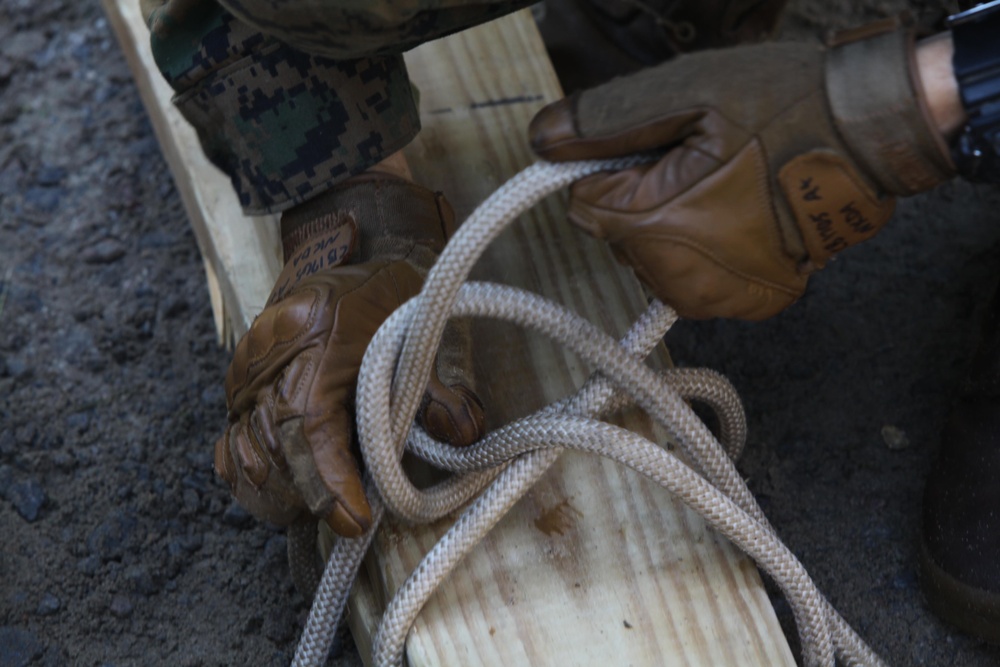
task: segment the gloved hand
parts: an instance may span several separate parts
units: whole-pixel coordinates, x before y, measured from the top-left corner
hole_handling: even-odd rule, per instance
[[[237,500],[257,517],[283,526],[293,523],[306,511],[326,521],[334,532],[352,538],[368,528],[372,519],[353,452],[353,404],[356,381],[363,355],[376,330],[397,307],[419,292],[426,273],[453,227],[453,213],[444,198],[405,181],[381,176],[360,176],[282,217],[282,230],[287,262],[266,306],[237,347],[225,381],[230,424],[215,446],[215,469],[230,485]],[[448,386],[433,375],[418,417],[431,436],[459,447],[481,438],[485,425],[482,405],[462,376],[468,365],[461,362],[463,341],[446,338],[437,365]]]
[[[602,173],[581,180],[572,186],[569,220],[608,242],[619,260],[630,265],[656,296],[689,318],[730,317],[754,320],[775,315],[804,293],[808,276],[845,248],[872,237],[892,216],[895,195],[910,195],[930,188],[952,176],[953,168],[945,143],[928,116],[919,82],[913,78],[913,36],[893,22],[884,22],[842,36],[829,50],[806,44],[766,44],[693,54],[612,82],[548,106],[534,118],[530,130],[532,145],[539,156],[552,161],[605,158],[647,151],[663,152],[656,162],[615,173]]]

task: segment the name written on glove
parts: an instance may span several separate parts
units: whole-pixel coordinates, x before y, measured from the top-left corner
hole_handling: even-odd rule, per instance
[[[780,170],[779,179],[786,198],[792,210],[809,256],[809,270],[821,269],[834,254],[872,237],[889,221],[895,209],[895,200],[889,197],[881,198],[837,154],[827,151],[811,151],[793,159]]]
[[[320,271],[338,266],[347,262],[356,249],[358,233],[355,221],[350,216],[345,216],[339,226],[325,231],[312,237],[298,249],[293,256],[289,258],[277,280],[268,304],[282,300],[294,286],[304,279]]]

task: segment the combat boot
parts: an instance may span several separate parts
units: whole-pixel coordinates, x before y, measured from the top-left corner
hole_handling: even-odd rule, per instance
[[[1000,643],[1000,294],[999,290],[994,297],[983,327],[983,335],[973,361],[970,373],[950,414],[944,431],[941,452],[927,482],[924,498],[921,555],[921,586],[931,609],[941,618],[972,635],[994,644]]]

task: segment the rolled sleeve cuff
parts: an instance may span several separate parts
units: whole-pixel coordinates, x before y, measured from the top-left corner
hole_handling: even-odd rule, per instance
[[[333,61],[293,50],[279,42],[272,42],[225,68],[205,76],[175,97],[175,105],[197,130],[207,157],[230,177],[246,214],[274,213],[289,208],[374,165],[411,142],[421,127],[411,85],[401,55],[345,61]]]

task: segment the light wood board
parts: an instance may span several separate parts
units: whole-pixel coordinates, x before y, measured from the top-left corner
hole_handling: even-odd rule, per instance
[[[794,665],[754,566],[659,488],[607,461],[568,453],[463,564],[422,613],[406,645],[410,665]],[[536,109],[562,95],[528,11],[421,47],[406,55],[411,75],[420,90],[424,131],[405,152],[418,182],[447,192],[461,219],[501,183],[532,161],[524,130]],[[106,9],[117,31],[201,245],[221,337],[241,336],[264,301],[280,268],[274,219],[242,217],[227,180],[204,159],[194,134],[169,103],[170,93],[152,62],[136,0],[105,0]],[[564,200],[551,198],[509,231],[476,269],[476,277],[526,287],[564,303],[615,334],[622,334],[646,303],[634,278],[616,265],[602,245],[571,230],[563,219]],[[590,369],[547,341],[501,324],[479,323],[475,331],[480,392],[496,425],[568,394],[586,378]],[[379,535],[352,598],[350,622],[363,658],[369,660],[371,638],[380,608],[447,525],[411,529],[389,521]],[[650,432],[642,415],[632,414],[624,422],[635,430]]]

